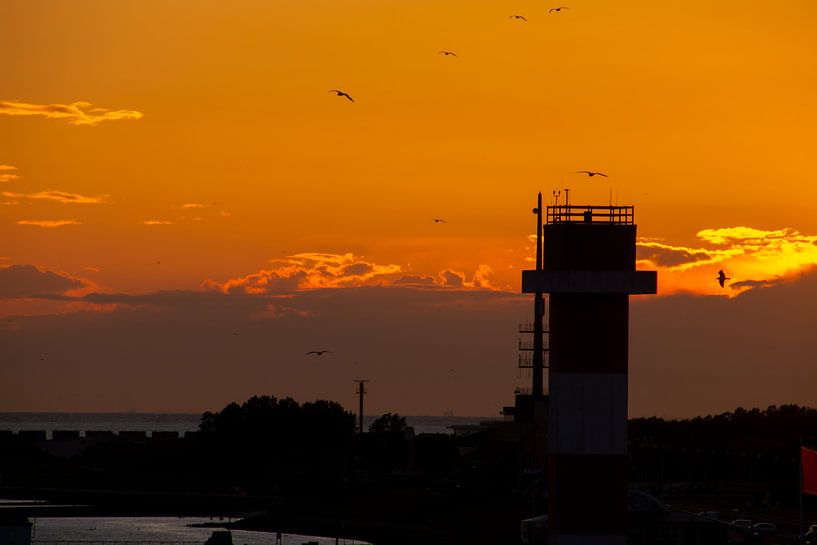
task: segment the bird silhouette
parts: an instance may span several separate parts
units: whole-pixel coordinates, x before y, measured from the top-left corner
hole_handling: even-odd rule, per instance
[[[451,56],[458,57],[458,55],[450,51],[445,50],[442,50],[438,51],[438,54],[442,54],[446,56]]]
[[[332,353],[332,351],[328,350],[320,350],[316,351],[310,351],[304,354],[307,355],[314,354],[318,356],[322,356],[325,353]]]
[[[601,172],[592,171],[586,170],[581,170],[583,171],[578,171],[575,173],[585,173],[590,177],[594,177],[592,176],[599,175],[605,177],[609,177],[609,176]]]
[[[347,98],[349,101],[354,102],[353,98],[351,96],[341,90],[333,89],[328,91],[328,92],[332,92],[336,93],[337,96]]]
[[[716,278],[718,281],[721,288],[725,287],[725,281],[727,280],[731,280],[731,278],[726,276],[723,270],[719,270],[718,275]]]
[[[432,221],[435,223],[447,223],[447,221],[443,219],[437,218],[432,218],[431,222]]]
[[[559,12],[563,9],[570,9],[569,7],[565,6],[559,6],[561,7],[551,8],[548,13],[549,14],[554,11],[558,13]]]
[[[527,20],[524,16],[516,15],[512,15],[508,17],[510,18],[508,19],[512,19],[521,20],[527,22]]]

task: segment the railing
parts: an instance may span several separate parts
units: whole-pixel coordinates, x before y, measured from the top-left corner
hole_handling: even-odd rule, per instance
[[[535,333],[535,325],[532,323],[519,323],[518,333]],[[549,332],[543,329],[543,334],[548,334]]]
[[[518,351],[535,351],[535,344],[533,340],[523,340],[519,339],[518,342]],[[549,348],[547,340],[543,339],[542,348],[543,352],[547,352]]]
[[[533,369],[533,351],[523,351],[518,354],[518,369]],[[543,367],[548,369],[549,365],[549,361],[547,347],[543,351]]]
[[[546,210],[546,224],[571,223],[593,223],[626,225],[630,225],[634,223],[634,206],[601,206],[579,205],[559,205],[555,206],[548,206]]]

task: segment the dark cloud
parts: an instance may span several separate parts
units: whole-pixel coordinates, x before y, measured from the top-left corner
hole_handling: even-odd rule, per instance
[[[640,297],[631,305],[630,348],[630,414],[651,414],[675,416],[690,416],[733,409],[738,406],[749,407],[788,403],[814,405],[814,387],[817,382],[817,368],[814,364],[814,356],[817,352],[817,337],[813,333],[817,317],[817,274],[813,270],[798,279],[776,284],[763,289],[748,290],[735,297],[678,295],[669,297]]]
[[[414,276],[410,275],[398,278],[394,283],[400,285],[400,284],[417,285],[434,285],[435,281],[433,277],[424,275],[416,275]]]
[[[86,285],[84,281],[65,274],[40,269],[32,265],[14,265],[0,268],[0,297],[34,297],[38,295],[62,294],[69,290],[82,288]]]
[[[439,275],[441,280],[444,285],[454,287],[460,287],[464,286],[465,282],[465,275],[460,272],[448,269],[447,269],[440,272]]]
[[[662,267],[673,267],[687,263],[693,263],[712,260],[713,256],[708,252],[704,250],[675,247],[654,243],[639,243],[637,246],[637,260],[648,260],[657,266]]]
[[[776,278],[755,280],[747,280],[731,282],[728,286],[732,289],[755,288],[763,288],[773,286],[780,283],[784,280],[780,277]]]
[[[64,295],[78,280],[28,267],[29,276],[50,278],[50,298],[82,311],[69,314],[13,316],[13,323],[0,322],[3,364],[0,368],[0,410],[171,411],[211,410],[260,392],[303,399],[332,398],[353,406],[352,378],[371,378],[370,410],[437,415],[451,408],[458,413],[492,415],[511,402],[513,389],[521,384],[516,375],[516,324],[529,320],[532,304],[530,297],[492,290],[429,288],[429,284],[313,289],[282,294],[212,291],[170,291],[142,294],[93,293],[77,299]],[[732,296],[633,297],[630,315],[630,415],[691,416],[749,406],[789,403],[813,404],[817,370],[813,360],[817,347],[812,325],[817,322],[817,274],[813,271],[799,278]],[[329,359],[305,362],[302,354],[317,347],[334,351]],[[467,362],[469,372],[451,376],[443,370]],[[18,285],[3,278],[0,286]]]
[[[243,399],[255,393],[289,394],[301,399],[332,398],[353,405],[352,379],[364,377],[373,380],[368,402],[373,410],[439,414],[453,408],[458,414],[495,414],[499,407],[510,402],[516,383],[516,322],[524,321],[528,298],[485,290],[456,290],[376,286],[311,290],[280,296],[181,291],[137,295],[93,294],[81,299],[86,303],[113,305],[113,310],[102,312],[83,311],[69,315],[14,317],[14,328],[0,324],[0,340],[9,364],[3,366],[0,384],[0,410],[160,410],[193,411],[218,408],[232,400]],[[447,372],[452,359],[468,361],[470,374],[451,378]],[[333,350],[331,357],[318,361],[304,360],[303,353],[316,347]]]
[[[340,275],[345,276],[347,275],[352,276],[359,276],[371,273],[374,269],[372,263],[365,263],[361,262],[345,266],[341,269]]]

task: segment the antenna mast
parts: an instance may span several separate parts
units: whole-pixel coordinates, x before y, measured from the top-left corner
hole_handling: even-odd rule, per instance
[[[358,386],[356,392],[359,396],[358,428],[359,433],[363,434],[363,407],[364,395],[368,393],[365,387],[365,383],[369,382],[371,380],[365,379],[353,380]]]

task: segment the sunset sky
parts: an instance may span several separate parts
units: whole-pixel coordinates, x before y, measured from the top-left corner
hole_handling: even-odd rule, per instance
[[[639,232],[639,268],[659,270],[659,295],[631,304],[631,414],[689,415],[774,403],[814,404],[817,377],[817,198],[817,2],[718,1],[697,6],[684,2],[566,2],[476,0],[52,1],[5,0],[0,5],[0,50],[5,52],[0,89],[0,379],[0,411],[203,411],[259,393],[335,399],[352,408],[354,378],[371,378],[371,412],[495,414],[517,386],[516,324],[529,318],[529,300],[520,296],[520,270],[531,267],[535,193],[569,189],[572,203],[634,205]],[[714,280],[720,268],[733,280],[724,290]],[[318,348],[334,352],[317,360],[303,355]],[[575,174],[584,169],[603,171],[609,179]],[[355,102],[329,92],[343,89]]]

